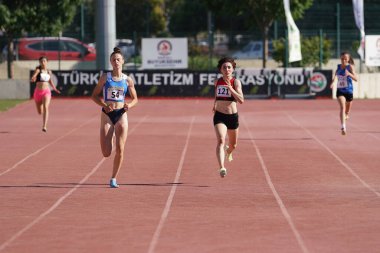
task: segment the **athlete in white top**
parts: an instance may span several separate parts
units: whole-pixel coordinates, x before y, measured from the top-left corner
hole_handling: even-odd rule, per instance
[[[31,82],[36,82],[36,86],[34,91],[33,98],[34,98],[38,114],[43,114],[43,124],[42,131],[47,132],[47,125],[49,113],[49,107],[51,99],[51,91],[49,85],[51,86],[56,93],[60,94],[60,91],[56,89],[56,88],[51,77],[52,75],[51,70],[47,69],[47,62],[48,62],[47,58],[43,56],[39,58],[40,65],[36,68],[31,78]]]

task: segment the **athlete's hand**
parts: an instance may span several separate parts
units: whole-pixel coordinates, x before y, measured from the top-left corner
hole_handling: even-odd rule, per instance
[[[53,90],[58,94],[61,94],[61,92],[57,89]]]
[[[351,72],[346,69],[345,72],[345,76],[347,76],[352,77],[352,76]]]
[[[127,111],[129,110],[129,105],[130,104],[126,103],[124,105],[124,110]]]
[[[226,85],[229,90],[232,90],[233,88],[230,81],[229,80],[225,80],[224,78],[224,81]]]
[[[106,113],[108,113],[112,111],[113,111],[113,107],[112,104],[109,104],[105,107],[103,107]]]

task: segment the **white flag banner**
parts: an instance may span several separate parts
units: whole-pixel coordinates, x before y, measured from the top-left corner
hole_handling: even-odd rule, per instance
[[[365,38],[364,23],[364,13],[363,0],[352,0],[353,6],[354,15],[355,19],[356,25],[360,31],[360,45],[357,52],[362,60],[364,59]]]
[[[302,60],[301,47],[300,32],[293,19],[290,10],[290,5],[289,0],[283,0],[288,30],[288,38],[289,58],[289,62],[293,62]]]

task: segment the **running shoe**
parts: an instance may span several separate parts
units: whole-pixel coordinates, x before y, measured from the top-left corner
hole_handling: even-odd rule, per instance
[[[119,186],[116,181],[116,179],[111,179],[110,182],[110,188],[119,188]]]
[[[226,159],[230,162],[233,160],[232,153],[228,153],[227,150],[229,147],[227,144],[225,147],[225,155]]]
[[[219,172],[221,177],[224,178],[227,174],[227,169],[225,168],[221,168]]]
[[[342,135],[346,135],[347,133],[347,132],[346,128],[341,128],[341,133]]]
[[[345,120],[348,120],[350,118],[348,113],[346,113],[345,116]]]

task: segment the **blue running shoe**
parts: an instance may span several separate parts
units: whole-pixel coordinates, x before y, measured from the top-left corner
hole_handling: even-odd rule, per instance
[[[117,183],[115,178],[112,178],[110,181],[110,187],[113,188],[119,188],[119,185]]]

